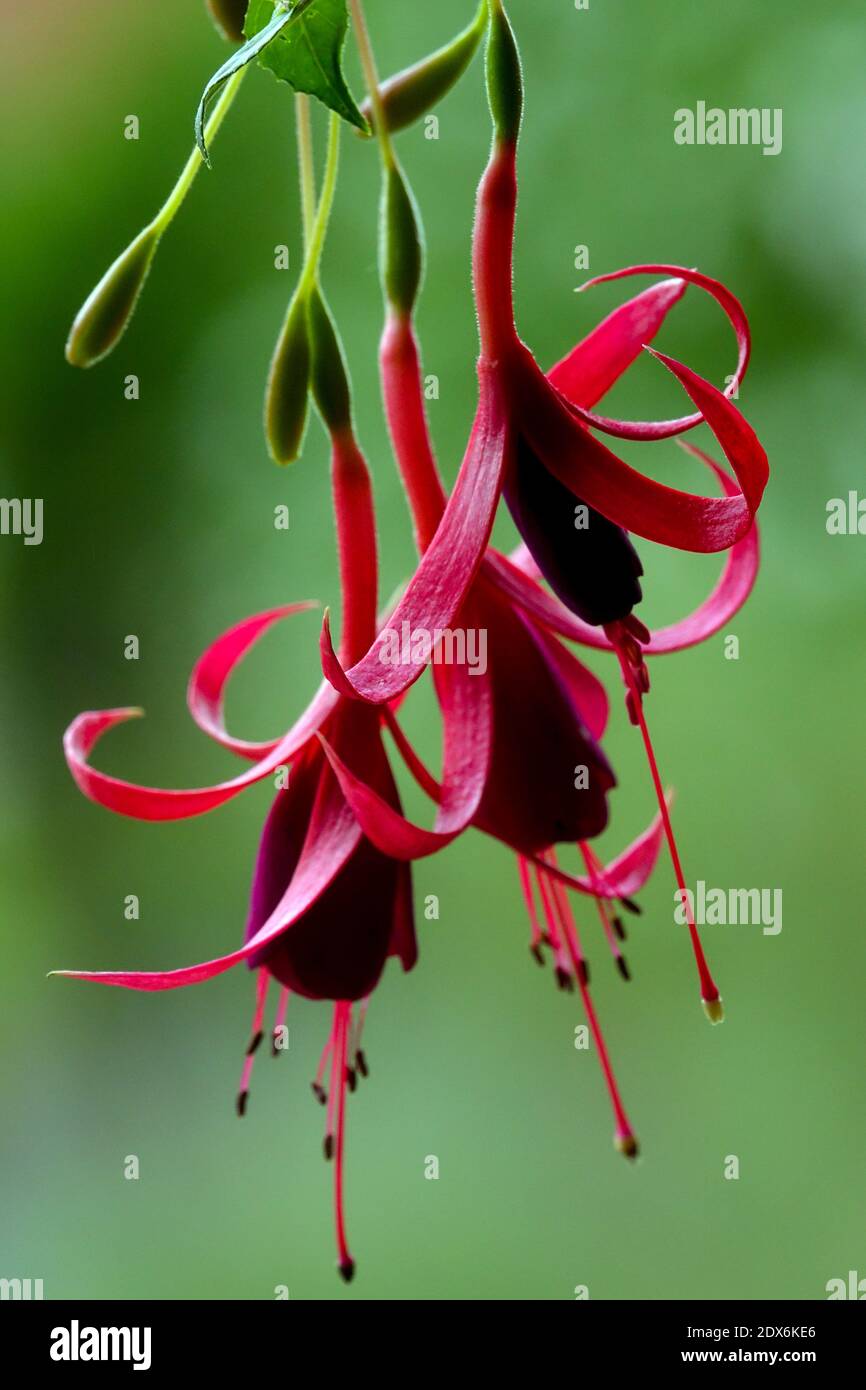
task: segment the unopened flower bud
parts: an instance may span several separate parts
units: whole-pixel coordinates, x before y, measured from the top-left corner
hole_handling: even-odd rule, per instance
[[[71,328],[65,351],[67,360],[73,365],[84,368],[92,366],[110,352],[122,335],[133,313],[160,239],[160,231],[151,225],[143,230],[109,268],[79,311]]]
[[[218,29],[229,42],[240,43],[244,41],[244,22],[247,10],[248,0],[207,0],[207,6]]]
[[[333,433],[343,430],[351,423],[351,400],[347,372],[338,334],[328,307],[318,287],[310,295],[308,306],[308,324],[311,359],[311,384],[316,404],[326,427]]]
[[[381,241],[380,254],[382,279],[388,303],[403,314],[411,314],[420,286],[423,269],[423,247],[419,222],[412,197],[399,167],[394,163],[385,169],[381,213]]]
[[[306,296],[296,295],[290,306],[272,358],[265,399],[265,431],[270,453],[278,464],[292,463],[299,455],[306,426],[311,363]]]
[[[477,49],[487,21],[487,0],[482,0],[476,19],[449,44],[385,81],[379,90],[388,130],[393,133],[411,125],[434,107],[456,84],[465,72]],[[375,113],[369,97],[360,108],[372,129],[375,125]]]
[[[501,0],[491,0],[490,13],[490,26],[486,58],[488,98],[497,140],[514,144],[517,140],[521,122],[523,102],[523,88],[520,58],[512,29]]]

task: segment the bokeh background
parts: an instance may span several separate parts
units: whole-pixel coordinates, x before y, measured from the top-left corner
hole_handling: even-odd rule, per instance
[[[740,637],[740,660],[725,660],[722,634],[699,650],[654,662],[650,713],[690,876],[713,885],[784,890],[784,930],[710,927],[705,935],[729,1010],[723,1029],[704,1023],[683,930],[673,927],[670,867],[662,861],[628,945],[634,981],[623,985],[594,936],[596,995],[645,1157],[634,1167],[617,1157],[596,1059],[572,1046],[580,1006],[532,964],[512,856],[474,832],[416,872],[416,900],[439,894],[441,920],[421,924],[422,964],[407,978],[391,967],[371,1010],[367,1040],[372,1076],[350,1104],[348,1218],[360,1274],[349,1290],[334,1276],[329,1183],[309,1081],[327,1028],[324,1007],[292,1003],[289,1057],[260,1056],[247,1120],[237,1122],[233,1102],[252,1005],[252,978],[241,970],[189,991],[150,997],[45,979],[52,967],[173,967],[230,950],[242,931],[252,860],[270,792],[261,785],[206,818],[161,827],[114,818],[78,795],[61,758],[61,731],[81,708],[141,703],[149,717],[112,735],[98,754],[101,767],[162,785],[197,785],[233,774],[232,761],[195,732],[184,709],[184,684],[199,650],[242,615],[299,597],[337,601],[324,437],[314,421],[302,463],[281,473],[266,458],[260,428],[262,384],[292,277],[273,269],[274,245],[300,250],[291,96],[265,72],[251,73],[204,173],[161,249],[133,327],[114,356],[88,374],[66,367],[62,347],[73,313],[107,264],[159,205],[187,153],[199,89],[227,52],[198,2],[3,4],[2,495],[45,498],[44,544],[0,538],[3,967],[0,1276],[43,1278],[46,1298],[270,1299],[280,1283],[297,1299],[571,1299],[579,1283],[603,1299],[822,1298],[827,1279],[866,1269],[863,1211],[864,1107],[864,537],[827,535],[826,502],[864,485],[864,184],[855,153],[866,145],[862,6],[770,0],[684,7],[675,0],[629,0],[629,5],[512,2],[528,83],[516,276],[521,330],[544,363],[555,359],[623,296],[615,286],[575,297],[574,245],[588,244],[592,273],[648,259],[697,265],[732,285],[750,312],[756,352],[740,401],[770,453],[774,474],[762,514],[765,564],[753,601],[725,630]],[[407,131],[399,147],[425,217],[430,255],[420,315],[426,366],[442,383],[430,416],[446,476],[454,478],[473,411],[475,338],[468,256],[474,188],[489,141],[479,62],[440,110],[440,140]],[[412,569],[411,537],[377,402],[376,150],[348,134],[324,277],[351,355],[359,428],[374,470],[384,548],[384,593]],[[229,725],[255,738],[281,732],[317,683],[316,615],[269,634],[229,693]],[[672,112],[702,99],[711,105],[784,108],[784,149],[676,147]],[[383,73],[430,51],[470,18],[470,0],[426,6],[369,1],[369,18]],[[609,749],[621,778],[605,849],[615,853],[652,815],[650,784],[607,661],[590,658],[615,691]],[[720,382],[734,360],[731,333],[708,299],[691,291],[666,328],[663,345]],[[662,553],[645,544],[649,621],[670,621],[712,586],[719,560]],[[609,400],[618,413],[678,414],[677,386],[646,360]],[[670,442],[626,453],[643,468],[685,487],[705,481]],[[408,725],[431,759],[439,749],[430,693],[419,687]],[[291,507],[290,532],[274,531],[273,507]],[[141,379],[140,401],[123,399],[128,372]],[[126,115],[140,116],[140,140],[123,139]],[[126,635],[140,637],[139,662],[123,659]],[[125,1156],[140,1158],[140,1180],[123,1179]],[[140,921],[122,915],[129,893],[141,899]],[[723,1179],[726,1155],[739,1157],[740,1180]],[[424,1180],[425,1156],[439,1157],[440,1180]]]

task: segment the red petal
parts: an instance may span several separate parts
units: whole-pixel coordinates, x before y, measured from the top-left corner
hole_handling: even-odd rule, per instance
[[[605,688],[599,679],[586,667],[545,628],[532,622],[531,626],[535,640],[543,649],[550,664],[556,668],[561,679],[570,692],[571,698],[590,734],[596,739],[601,739],[606,729],[609,713],[609,702]]]
[[[589,408],[604,396],[658,332],[670,310],[684,294],[687,284],[681,279],[669,279],[652,286],[613,311],[563,359],[548,372],[548,380],[573,405]]]
[[[270,627],[283,618],[318,606],[315,602],[305,601],[272,609],[245,619],[218,637],[200,657],[191,675],[187,692],[187,703],[193,719],[200,729],[229,751],[255,761],[265,757],[277,747],[281,740],[274,739],[262,743],[232,738],[225,728],[223,705],[224,690],[231,674],[249,650]]]
[[[750,331],[747,318],[740,302],[722,283],[693,270],[665,264],[645,264],[626,268],[590,279],[583,288],[637,274],[667,274],[704,289],[713,296],[722,307],[734,328],[738,344],[738,359],[736,369],[725,389],[725,395],[735,395],[747,369],[751,350]],[[617,437],[640,440],[662,439],[686,431],[701,423],[701,415],[697,414],[659,422],[624,422],[597,415],[583,408],[583,402],[576,400],[573,405],[574,413],[587,424]]]
[[[482,362],[479,367],[480,397],[475,423],[464,460],[441,522],[388,625],[364,657],[345,673],[333,651],[327,619],[323,628],[321,644],[324,675],[339,692],[378,704],[393,700],[420,676],[428,661],[414,654],[405,662],[393,662],[386,652],[394,636],[401,639],[404,623],[408,632],[420,629],[428,635],[447,628],[461,606],[479,568],[491,529],[501,489],[508,445],[508,414],[501,383],[495,370]]]
[[[659,484],[631,468],[577,422],[569,407],[553,392],[527,352],[513,387],[521,394],[520,424],[532,448],[553,474],[581,500],[627,530],[673,548],[710,553],[728,548],[748,532],[768,477],[767,458],[755,434],[735,406],[711,384],[672,359],[659,355],[699,406],[722,447],[743,491],[741,495],[722,498],[704,498]]]

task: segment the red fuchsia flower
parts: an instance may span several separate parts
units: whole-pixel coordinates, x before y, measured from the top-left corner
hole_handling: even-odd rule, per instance
[[[493,568],[477,576],[456,618],[462,632],[480,627],[489,641],[491,667],[473,674],[483,684],[491,721],[489,760],[464,739],[468,755],[476,754],[484,789],[472,823],[516,851],[521,884],[530,917],[532,954],[543,965],[542,943],[552,948],[557,984],[581,990],[614,1108],[617,1146],[633,1157],[638,1147],[621,1102],[589,990],[589,971],[564,885],[595,897],[604,930],[621,973],[630,978],[619,943],[626,931],[612,908],[620,896],[631,910],[638,910],[631,897],[646,881],[657,857],[661,836],[660,819],[607,869],[588,843],[608,825],[607,795],[616,781],[599,743],[607,722],[608,704],[602,685],[551,633],[503,592]],[[411,508],[420,552],[433,541],[447,503],[427,430],[412,313],[421,278],[421,241],[411,196],[395,157],[367,34],[361,23],[361,44],[383,157],[382,272],[388,313],[380,354],[386,413]],[[355,764],[328,747],[328,755],[348,801],[370,840],[386,854],[409,860],[436,852],[443,836],[412,826],[379,796]],[[419,760],[389,707],[388,720],[397,745],[422,787],[441,805],[444,791]],[[587,875],[577,878],[559,869],[554,846],[561,842],[580,844]],[[340,689],[343,669],[325,640],[326,671]],[[544,926],[539,917],[532,883],[541,897]],[[350,698],[357,692],[343,681],[342,690]],[[434,672],[442,695],[442,666]],[[574,781],[579,769],[587,783]]]
[[[89,756],[103,733],[141,711],[124,709],[84,713],[74,720],[63,740],[67,761],[78,786],[90,799],[118,813],[145,820],[174,820],[210,811],[249,786],[290,765],[290,783],[279,790],[262,833],[243,945],[230,953],[196,965],[169,971],[61,971],[61,975],[144,991],[166,990],[202,982],[244,961],[257,972],[255,1015],[238,1098],[238,1112],[245,1113],[254,1054],[262,1040],[267,991],[272,980],[280,986],[274,1037],[284,1021],[290,993],[334,1002],[332,1025],[313,1089],[328,1107],[325,1154],[335,1158],[335,1213],[340,1272],[347,1281],[354,1273],[343,1216],[343,1168],[346,1087],[368,1071],[359,1036],[368,1000],[390,955],[410,970],[417,959],[408,855],[391,856],[365,834],[328,762],[351,757],[365,783],[396,817],[401,805],[380,734],[390,712],[339,696],[327,683],[284,737],[264,744],[235,739],[227,732],[222,714],[225,684],[247,651],[273,623],[310,605],[296,603],[249,618],[220,637],[196,664],[187,695],[195,723],[224,747],[254,764],[245,774],[212,787],[171,791],[133,784],[93,769]],[[314,395],[331,438],[333,487],[343,602],[342,660],[349,665],[368,649],[376,633],[377,545],[371,488],[367,467],[354,436],[347,378],[338,339],[318,288],[310,297],[308,326]],[[479,806],[488,754],[489,712],[484,695],[461,667],[448,670],[441,688],[446,737],[441,800],[433,835],[445,845],[469,823]],[[338,124],[331,123],[334,152]],[[324,1090],[328,1062],[331,1086]]]
[[[238,1112],[245,1113],[254,1053],[262,1041],[267,989],[275,981],[280,989],[274,1037],[279,1036],[290,994],[334,1001],[332,1024],[313,1090],[328,1105],[325,1153],[335,1158],[335,1209],[340,1272],[347,1281],[354,1272],[342,1214],[346,1084],[354,1085],[355,1067],[366,1075],[366,1063],[360,1043],[360,1024],[388,956],[397,956],[408,971],[417,961],[409,864],[383,855],[365,838],[330,769],[319,738],[361,760],[371,782],[389,805],[399,808],[399,799],[381,740],[381,712],[340,698],[325,687],[284,738],[260,745],[233,738],[226,732],[222,712],[223,691],[229,676],[248,649],[274,622],[310,605],[296,604],[257,615],[222,635],[199,660],[189,684],[188,701],[194,720],[224,747],[254,762],[250,770],[230,781],[196,790],[163,790],[124,782],[93,769],[88,760],[95,743],[108,729],[138,713],[129,709],[80,714],[64,736],[67,762],[80,789],[93,801],[125,815],[148,820],[174,820],[208,811],[281,768],[290,766],[289,784],[278,791],[261,837],[243,946],[227,954],[183,969],[147,972],[57,972],[77,978],[150,992],[200,983],[244,961],[257,972],[256,1003],[252,1033],[238,1097]],[[366,467],[349,430],[333,440],[333,475],[344,580],[344,651],[362,651],[375,631],[375,536]],[[323,1079],[330,1059],[330,1085],[327,1097]]]
[[[391,620],[394,627],[445,629],[455,619],[479,575],[483,584],[492,576],[520,607],[565,636],[616,652],[626,686],[629,717],[640,726],[677,881],[686,908],[705,1010],[713,1023],[723,1018],[720,994],[707,964],[685,892],[685,880],[642,704],[650,683],[643,655],[688,646],[716,631],[748,596],[757,568],[757,540],[753,522],[768,475],[766,457],[753,431],[730,400],[749,362],[749,328],[741,306],[727,288],[693,270],[662,264],[633,267],[599,279],[650,272],[670,277],[614,312],[546,376],[516,333],[512,297],[512,253],[516,204],[516,148],[522,109],[522,82],[516,45],[501,3],[493,0],[488,48],[488,87],[494,124],[493,151],[479,189],[473,252],[474,281],[481,340],[479,405],[467,453],[440,523],[435,524],[436,493],[429,476],[419,487],[418,510],[428,518],[424,556]],[[619,422],[593,413],[590,409],[637,357],[689,282],[707,290],[724,309],[736,331],[740,357],[726,395],[675,359],[656,353],[689,394],[698,413],[665,422]],[[682,550],[731,552],[721,582],[695,615],[654,637],[632,611],[640,596],[641,565],[627,532]],[[733,479],[701,453],[723,486],[722,498],[701,497],[656,483],[628,466],[590,433],[588,426],[622,437],[646,441],[670,437],[705,421],[712,429],[733,471]],[[341,691],[378,704],[397,699],[423,668],[424,657],[398,668],[384,659],[386,634],[381,634],[362,660],[346,671],[335,658],[325,627],[322,646],[326,676]],[[406,379],[417,372],[404,326],[390,326],[385,354],[404,359],[393,367],[391,426],[406,458],[423,458],[417,399],[407,405]],[[516,566],[486,549],[498,501],[503,491],[526,544]],[[576,533],[573,522],[575,503],[588,507],[589,528]],[[556,600],[533,581],[543,576],[552,585]]]
[[[473,823],[517,852],[520,881],[530,918],[532,954],[543,964],[542,943],[552,947],[557,982],[564,988],[580,987],[614,1108],[616,1145],[631,1156],[638,1145],[624,1112],[589,990],[589,970],[565,889],[569,886],[594,897],[604,932],[622,976],[630,977],[620,945],[626,930],[614,909],[617,894],[634,910],[632,896],[645,882],[655,862],[662,834],[661,817],[612,865],[604,869],[590,843],[608,824],[607,794],[616,782],[599,744],[608,716],[607,697],[599,682],[550,632],[575,622],[571,614],[497,552],[488,550],[455,619],[458,630],[480,624],[489,638],[490,668],[475,678],[489,682],[492,713],[492,747],[483,796]],[[411,196],[391,143],[369,47],[365,62],[383,158],[382,276],[387,311],[380,356],[384,401],[395,454],[408,496],[419,552],[435,545],[447,502],[427,429],[413,314],[422,272],[421,239]],[[636,335],[658,327],[685,287],[676,279],[654,287],[620,310],[586,348],[598,374],[613,382],[640,351]],[[388,854],[415,859],[438,848],[438,836],[409,825],[380,799],[352,765],[329,753],[345,794],[370,839]],[[410,769],[435,801],[442,792],[408,743],[392,711],[388,722]],[[588,872],[580,879],[562,872],[556,859],[556,844],[578,843]],[[326,622],[322,651],[327,675],[346,695],[357,694],[330,648]],[[576,791],[573,773],[580,765],[589,774],[586,790]],[[410,680],[423,668],[418,662]]]

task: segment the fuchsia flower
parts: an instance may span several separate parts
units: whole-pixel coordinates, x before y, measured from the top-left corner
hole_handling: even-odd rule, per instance
[[[724,287],[696,272],[663,265],[634,267],[605,278],[649,272],[666,277],[617,309],[545,376],[516,332],[510,291],[516,195],[515,159],[521,104],[519,59],[501,3],[491,0],[488,79],[495,129],[493,152],[479,192],[472,262],[481,337],[479,410],[454,490],[447,499],[429,439],[412,314],[420,280],[420,242],[410,195],[393,153],[370,54],[364,50],[385,166],[383,242],[387,316],[379,355],[386,415],[422,558],[394,611],[377,619],[377,544],[369,473],[353,432],[348,384],[339,344],[313,270],[301,283],[293,325],[309,364],[309,382],[330,437],[342,598],[340,654],[332,648],[327,612],[320,642],[326,682],[283,738],[257,744],[228,734],[223,715],[225,685],[254,643],[276,622],[312,605],[292,604],[251,617],[219,637],[196,664],[188,689],[188,706],[198,727],[252,767],[232,780],[197,789],[167,790],[125,782],[92,768],[89,756],[104,732],[140,712],[128,709],[88,712],[74,720],[63,741],[68,764],[84,795],[113,811],[144,820],[171,820],[204,813],[287,766],[291,780],[279,790],[262,831],[243,946],[209,961],[170,971],[57,972],[75,978],[151,992],[200,983],[242,962],[256,971],[255,1012],[236,1105],[243,1116],[272,980],[280,987],[274,1027],[275,1050],[291,994],[333,1002],[332,1023],[312,1090],[327,1108],[325,1155],[333,1159],[338,1268],[347,1281],[355,1273],[345,1227],[343,1189],[347,1093],[368,1070],[361,1034],[369,999],[390,956],[410,970],[417,960],[410,861],[435,853],[472,825],[513,850],[529,920],[531,952],[542,965],[549,947],[559,987],[579,990],[613,1109],[615,1143],[630,1158],[638,1152],[592,998],[587,958],[568,891],[591,898],[620,973],[628,980],[620,906],[631,912],[667,837],[679,886],[685,883],[642,704],[649,685],[645,657],[694,645],[719,629],[747,598],[758,568],[758,540],[753,520],[766,479],[766,459],[752,431],[729,399],[749,361],[749,329],[740,305]],[[671,358],[656,353],[684,386],[698,412],[675,421],[623,423],[593,413],[593,408],[656,334],[690,282],[712,293],[738,333],[739,362],[727,396]],[[604,864],[592,843],[606,827],[616,778],[601,745],[610,711],[604,687],[564,644],[563,638],[617,654],[631,718],[641,729],[660,810],[650,827],[611,863]],[[442,772],[437,781],[413,749],[397,718],[402,699],[432,659],[422,643],[394,662],[390,638],[404,626],[430,634],[451,627],[483,630],[489,638],[489,669],[436,664],[433,672],[442,720]],[[723,574],[709,598],[688,618],[652,634],[635,615],[642,570],[629,533],[684,549],[729,552]],[[698,497],[656,484],[622,463],[589,429],[641,441],[670,437],[706,420],[734,473],[693,449],[721,486],[721,498]],[[437,808],[432,829],[405,818],[383,740],[383,728]],[[488,547],[495,512],[503,494],[525,543],[509,558]],[[704,1006],[715,1021],[722,1016],[719,995],[690,920]],[[558,848],[578,847],[586,872],[574,874],[559,865]],[[572,526],[576,502],[589,508],[585,533]]]
[[[233,738],[225,729],[222,710],[224,688],[230,675],[252,644],[276,621],[311,605],[296,604],[266,612],[243,622],[219,638],[200,659],[189,682],[188,703],[195,722],[227,749],[254,762],[250,770],[229,782],[192,790],[163,790],[124,782],[93,769],[88,758],[101,734],[138,711],[118,710],[81,714],[69,728],[64,743],[68,764],[81,790],[94,801],[119,813],[146,820],[175,820],[207,811],[290,764],[290,783],[278,792],[262,834],[243,946],[223,956],[180,970],[149,972],[59,972],[76,978],[141,990],[165,990],[202,982],[243,961],[259,972],[254,1023],[238,1099],[239,1114],[245,1111],[254,1051],[260,1043],[268,984],[274,979],[281,989],[276,1028],[283,1022],[290,993],[334,1001],[332,1027],[313,1089],[325,1100],[322,1079],[330,1055],[331,1073],[325,1152],[335,1156],[335,1204],[340,1273],[348,1280],[355,1271],[345,1235],[342,1192],[346,1084],[353,1084],[356,1066],[366,1075],[366,1062],[360,1047],[360,1023],[388,956],[397,956],[408,971],[417,959],[409,865],[384,855],[364,837],[333,776],[319,740],[325,737],[336,751],[350,748],[384,801],[399,810],[399,799],[381,739],[382,711],[340,698],[325,686],[284,738],[260,745]],[[362,651],[375,633],[376,547],[371,491],[366,466],[348,424],[333,432],[332,468],[344,601],[343,652]]]
[[[202,982],[244,961],[259,972],[254,1024],[238,1100],[241,1115],[246,1107],[253,1055],[260,1042],[268,982],[273,978],[281,987],[276,1026],[284,1019],[289,992],[334,1001],[332,1028],[313,1090],[322,1099],[325,1064],[331,1057],[331,1081],[325,1151],[336,1155],[335,1186],[339,1269],[347,1280],[355,1270],[345,1237],[342,1195],[345,1089],[366,1066],[352,1009],[361,1000],[361,1018],[388,956],[397,956],[408,971],[417,959],[408,856],[384,853],[363,831],[327,761],[350,756],[381,804],[399,816],[400,802],[380,733],[391,712],[341,698],[327,683],[289,731],[279,740],[259,744],[231,737],[223,721],[224,685],[247,651],[271,625],[310,604],[294,604],[249,618],[219,638],[198,662],[189,684],[188,703],[195,722],[225,748],[253,762],[251,769],[228,782],[198,789],[170,790],[134,785],[92,768],[89,754],[106,731],[140,712],[127,709],[83,713],[72,723],[63,740],[67,761],[79,788],[92,800],[121,814],[147,820],[173,820],[206,812],[288,765],[292,768],[289,785],[279,791],[263,831],[243,946],[226,955],[170,972],[56,972],[76,978],[141,990],[165,990]],[[332,440],[332,473],[343,601],[342,658],[349,664],[368,648],[376,633],[377,546],[370,476],[352,430],[348,383],[335,331],[317,290],[310,308],[313,391]],[[463,830],[478,809],[489,753],[489,708],[463,667],[445,672],[440,690],[446,732],[441,801],[432,835],[443,846]]]
[[[729,398],[741,380],[749,359],[749,329],[740,304],[722,285],[695,271],[668,265],[639,265],[603,278],[650,272],[671,277],[621,307],[545,376],[516,333],[512,297],[512,254],[516,206],[516,148],[522,110],[521,68],[510,26],[499,1],[492,6],[487,79],[495,130],[492,154],[479,189],[473,252],[474,284],[481,339],[479,404],[470,444],[440,523],[432,528],[435,487],[429,478],[418,486],[416,527],[427,543],[422,560],[391,620],[393,626],[437,630],[467,619],[463,605],[494,584],[524,611],[565,636],[616,652],[626,685],[629,717],[640,726],[679,888],[685,892],[685,881],[642,705],[649,683],[643,652],[671,651],[703,639],[725,622],[750,592],[758,556],[754,518],[768,475],[766,457],[753,431]],[[652,338],[688,282],[708,290],[725,310],[737,333],[740,359],[726,395],[676,360],[657,353],[696,404],[698,412],[673,421],[622,423],[595,414],[590,410]],[[632,611],[641,596],[641,567],[627,531],[682,550],[731,551],[721,583],[697,613],[654,638]],[[589,432],[588,426],[641,441],[670,437],[705,421],[712,429],[733,471],[734,479],[701,454],[723,486],[722,498],[700,497],[659,484],[630,468]],[[386,334],[383,359],[392,432],[405,476],[424,458],[423,408],[410,379],[417,378],[417,355],[398,314]],[[333,653],[326,622],[322,640],[324,671],[337,690],[373,704],[399,698],[425,666],[423,655],[399,667],[385,661],[387,633],[382,633],[362,659],[347,671]],[[526,543],[517,566],[485,548],[502,491]],[[714,1023],[722,1018],[720,994],[707,965],[694,921],[688,918],[705,1010]],[[572,522],[576,502],[589,507],[589,529],[577,533]],[[559,598],[554,600],[534,581],[543,575]]]

